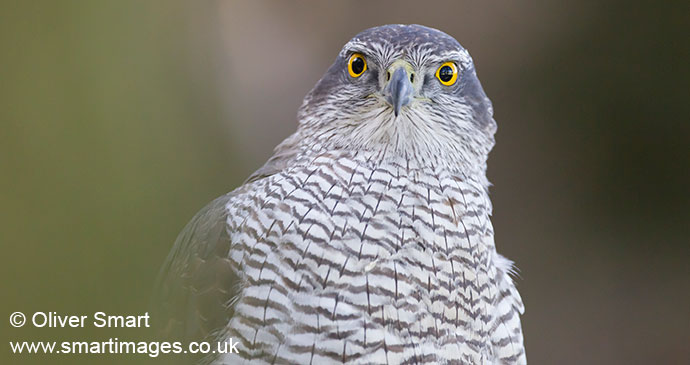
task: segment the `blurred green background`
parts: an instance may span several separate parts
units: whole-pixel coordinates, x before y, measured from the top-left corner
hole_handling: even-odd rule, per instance
[[[472,54],[486,92],[493,101],[499,130],[489,166],[498,251],[517,262],[520,272],[518,287],[528,308],[523,318],[528,358],[531,364],[688,364],[690,360],[690,184],[689,38],[690,10],[687,2],[603,1],[599,2],[425,1],[280,2],[276,1],[119,1],[3,2],[0,6],[0,228],[2,292],[1,364],[53,363],[112,364],[146,362],[146,356],[100,355],[65,356],[11,355],[7,341],[141,339],[149,335],[141,330],[11,328],[7,319],[12,312],[54,311],[63,314],[141,314],[147,310],[154,278],[176,236],[191,216],[211,199],[235,188],[270,155],[273,147],[296,128],[295,114],[302,98],[326,70],[343,44],[361,29],[387,23],[421,23],[454,35]]]

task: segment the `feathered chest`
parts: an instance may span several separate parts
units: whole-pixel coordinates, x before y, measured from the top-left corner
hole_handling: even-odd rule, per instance
[[[340,354],[344,340],[351,345],[340,355],[357,357],[382,349],[401,356],[410,350],[411,343],[429,343],[438,351],[449,345],[457,356],[459,339],[483,347],[490,316],[487,310],[497,293],[495,281],[493,234],[489,218],[490,204],[481,181],[440,171],[415,168],[399,161],[377,163],[362,157],[325,154],[256,183],[233,202],[231,209],[237,212],[229,222],[233,245],[230,255],[244,278],[244,287],[237,304],[231,332],[241,338],[249,351],[270,351],[278,343],[284,343],[282,352],[292,361],[309,360],[301,357],[304,345],[326,357],[337,348]]]

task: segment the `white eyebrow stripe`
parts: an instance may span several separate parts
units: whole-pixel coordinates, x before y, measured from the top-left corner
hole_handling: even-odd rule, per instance
[[[386,66],[393,62],[394,59],[400,58],[402,54],[396,51],[392,44],[384,43],[368,43],[362,42],[356,39],[354,39],[345,45],[339,54],[340,57],[347,57],[348,54],[353,53],[361,53],[375,60],[377,64]]]
[[[470,68],[472,64],[472,59],[467,50],[463,49],[442,51],[439,55],[434,53],[434,44],[430,43],[426,43],[418,44],[398,50],[390,43],[371,43],[362,41],[358,39],[352,39],[340,51],[339,56],[344,58],[353,53],[361,53],[371,58],[383,67],[386,67],[396,60],[406,55],[417,69],[431,63],[440,63],[450,61],[456,62],[460,68],[465,69]]]
[[[461,50],[452,50],[447,52],[443,54],[444,58],[449,61],[454,61],[458,63],[461,68],[466,69],[472,67],[472,59],[467,50],[463,49]]]

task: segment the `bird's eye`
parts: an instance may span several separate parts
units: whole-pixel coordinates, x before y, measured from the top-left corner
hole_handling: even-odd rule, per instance
[[[348,69],[350,77],[356,78],[360,76],[365,72],[367,68],[367,64],[364,56],[358,53],[354,53],[350,58],[348,62]]]
[[[436,72],[436,76],[439,81],[444,85],[449,86],[453,85],[456,81],[458,76],[458,70],[456,65],[452,62],[445,62],[440,66]]]

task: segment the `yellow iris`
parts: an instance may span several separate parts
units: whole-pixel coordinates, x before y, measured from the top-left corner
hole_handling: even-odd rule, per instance
[[[363,55],[359,53],[354,53],[350,58],[348,62],[348,69],[350,77],[356,78],[360,76],[365,72],[367,68],[367,64],[365,59]]]
[[[436,74],[437,79],[445,86],[449,86],[453,85],[456,81],[458,76],[458,70],[456,65],[452,62],[445,62],[437,69]]]

